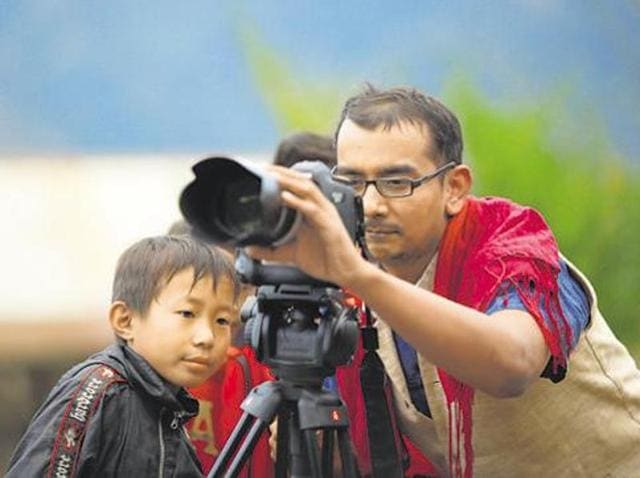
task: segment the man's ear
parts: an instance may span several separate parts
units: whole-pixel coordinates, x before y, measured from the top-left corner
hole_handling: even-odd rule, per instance
[[[459,213],[462,209],[470,192],[473,181],[470,168],[468,166],[461,164],[452,169],[445,177],[445,191],[447,195],[446,199],[445,208],[447,215],[451,217]]]
[[[133,313],[124,301],[116,301],[111,304],[109,311],[109,321],[112,328],[116,335],[124,340],[128,343],[133,339]]]

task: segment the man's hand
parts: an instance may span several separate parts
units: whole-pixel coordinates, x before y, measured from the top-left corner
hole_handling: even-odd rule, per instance
[[[347,287],[349,280],[353,278],[355,273],[368,263],[362,258],[344,226],[336,208],[323,194],[307,174],[286,168],[274,166],[269,171],[275,174],[282,189],[281,197],[284,204],[298,211],[304,217],[294,240],[277,248],[260,247],[254,246],[248,247],[247,251],[253,258],[292,264],[313,277]]]
[[[276,462],[277,454],[277,433],[278,421],[276,417],[269,426],[269,430],[270,434],[268,441],[270,449],[270,456],[274,463]]]

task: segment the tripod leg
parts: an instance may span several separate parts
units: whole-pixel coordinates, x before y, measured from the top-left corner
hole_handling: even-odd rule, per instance
[[[306,478],[319,475],[312,475],[310,468],[309,457],[307,453],[305,440],[303,438],[298,416],[296,411],[294,409],[289,422],[289,448],[290,470],[290,478]]]
[[[321,466],[316,433],[315,429],[307,429],[302,432],[304,436],[307,454],[309,463],[311,470],[311,476],[315,478],[322,478],[322,470]]]
[[[219,456],[209,474],[207,478],[218,478],[223,476],[223,471],[234,454],[240,442],[250,427],[254,418],[246,412],[244,412],[240,420],[234,429],[231,435],[225,444]]]
[[[257,418],[248,433],[243,444],[234,458],[228,470],[228,476],[234,478],[238,475],[240,471],[249,457],[261,435],[267,427],[267,423]]]
[[[322,474],[323,478],[333,478],[333,463],[334,435],[334,431],[330,429],[324,429],[322,435]]]
[[[206,478],[218,478],[223,477],[225,468],[230,461],[233,468],[230,472],[234,477],[248,458],[260,435],[273,419],[282,402],[282,384],[277,382],[266,382],[253,388],[240,406],[244,411],[242,416]],[[245,436],[249,431],[249,437],[239,452],[235,453],[239,443]]]
[[[278,415],[277,433],[276,452],[275,477],[278,478],[286,478],[288,466],[288,459],[289,449],[288,445],[289,441],[289,430],[290,410],[284,409]]]
[[[355,458],[352,451],[348,430],[345,428],[337,428],[338,444],[340,452],[343,476],[349,478],[355,478],[359,476],[355,464]]]

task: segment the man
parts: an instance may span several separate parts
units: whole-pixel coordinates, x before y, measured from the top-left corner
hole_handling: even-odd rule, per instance
[[[472,180],[470,167],[462,164],[462,138],[457,118],[440,102],[413,89],[399,88],[383,91],[371,88],[347,101],[336,133],[337,157],[336,179],[350,183],[363,198],[367,246],[376,263],[364,261],[342,226],[337,212],[304,173],[274,168],[283,190],[283,202],[303,213],[305,220],[294,241],[275,249],[252,247],[249,252],[257,258],[294,263],[305,272],[348,288],[365,301],[375,313],[380,337],[380,355],[391,381],[399,428],[436,467],[441,475],[466,476],[631,476],[640,469],[640,373],[623,345],[618,342],[597,309],[596,295],[586,278],[558,252],[555,240],[538,212],[501,199],[479,199],[469,196]],[[355,379],[341,381],[341,393],[351,412],[357,407]]]

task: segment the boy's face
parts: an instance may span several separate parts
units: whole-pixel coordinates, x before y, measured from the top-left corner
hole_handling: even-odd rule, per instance
[[[232,281],[222,276],[217,282],[217,288],[213,289],[213,282],[210,276],[203,277],[192,288],[193,278],[192,268],[178,272],[152,302],[145,317],[134,314],[131,325],[131,337],[128,342],[135,351],[144,357],[159,374],[169,382],[178,386],[191,387],[199,385],[219,369],[226,359],[226,354],[231,338],[230,324],[234,314],[233,291]]]

